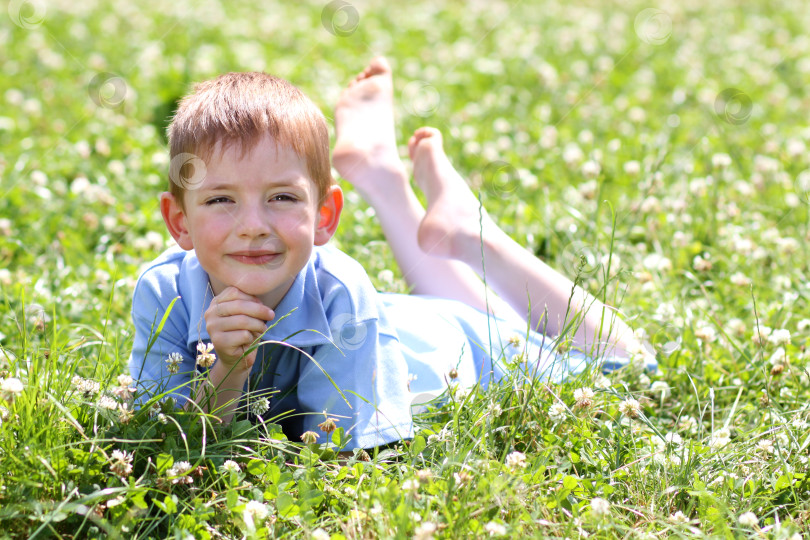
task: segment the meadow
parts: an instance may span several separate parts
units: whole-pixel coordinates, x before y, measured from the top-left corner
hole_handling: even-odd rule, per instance
[[[636,2],[350,0],[285,2],[5,0],[0,22],[0,538],[459,538],[486,537],[634,538],[681,537],[800,539],[810,531],[810,404],[808,245],[810,238],[810,93],[810,11],[803,0]],[[140,269],[170,244],[156,201],[167,182],[168,155],[164,129],[177,101],[196,82],[227,71],[264,70],[293,81],[330,116],[340,90],[376,54],[386,54],[394,69],[399,141],[424,124],[442,129],[453,164],[469,179],[492,216],[513,238],[617,308],[650,344],[661,367],[653,373],[632,366],[604,375],[596,368],[560,383],[521,380],[518,374],[486,389],[449,387],[444,399],[418,413],[415,439],[339,462],[329,446],[287,440],[275,424],[240,421],[225,427],[197,412],[176,411],[170,403],[135,409],[127,365],[132,339],[130,299]],[[343,180],[347,205],[334,243],[362,263],[380,291],[408,290],[371,210]]]

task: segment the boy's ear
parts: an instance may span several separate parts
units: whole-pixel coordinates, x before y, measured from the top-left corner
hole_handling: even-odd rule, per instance
[[[338,225],[340,216],[343,206],[343,195],[340,187],[332,184],[319,210],[319,222],[315,234],[314,244],[318,246],[326,244],[334,234]]]
[[[167,228],[174,239],[181,248],[185,250],[189,250],[193,249],[193,244],[188,229],[184,211],[179,203],[174,196],[168,192],[163,192],[160,197],[160,206],[162,215]]]

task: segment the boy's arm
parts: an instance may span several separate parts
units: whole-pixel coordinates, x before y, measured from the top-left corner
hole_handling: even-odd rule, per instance
[[[216,414],[226,423],[230,422],[242,396],[244,387],[256,358],[257,349],[249,350],[251,346],[257,342],[265,332],[267,323],[274,318],[274,312],[257,298],[247,294],[234,287],[228,287],[213,299],[204,315],[207,330],[217,357],[202,385],[197,388],[195,403],[204,411]]]

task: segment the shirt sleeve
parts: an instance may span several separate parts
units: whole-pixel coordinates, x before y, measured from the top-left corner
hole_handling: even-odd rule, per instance
[[[298,399],[302,410],[306,415],[303,422],[304,430],[319,433],[319,442],[326,442],[325,434],[317,427],[324,419],[324,413],[338,420],[336,424],[353,437],[345,449],[370,448],[413,437],[413,425],[407,387],[407,367],[397,335],[388,328],[383,313],[380,318],[358,321],[347,314],[339,314],[329,319],[334,345],[327,344],[316,347],[311,359],[304,359],[298,382]]]
[[[135,332],[133,347],[129,363],[130,375],[136,380],[139,393],[137,401],[143,404],[155,395],[166,394],[178,400],[178,406],[184,405],[190,393],[190,381],[195,371],[196,356],[187,346],[188,326],[188,315],[186,306],[171,282],[154,275],[144,274],[136,286],[133,296],[132,316]],[[172,354],[180,360],[173,369],[167,361]],[[166,319],[162,328],[159,327],[165,315]]]

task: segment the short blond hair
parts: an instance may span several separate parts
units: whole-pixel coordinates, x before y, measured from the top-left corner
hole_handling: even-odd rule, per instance
[[[193,92],[182,99],[167,130],[170,150],[169,190],[182,206],[184,193],[188,187],[184,166],[188,164],[187,155],[206,163],[212,158],[215,147],[222,151],[234,144],[240,145],[243,157],[267,134],[280,146],[290,148],[305,161],[309,175],[316,185],[320,202],[324,199],[333,181],[329,157],[329,136],[326,121],[321,111],[302,91],[288,81],[265,73],[253,72],[231,72],[196,85]]]

